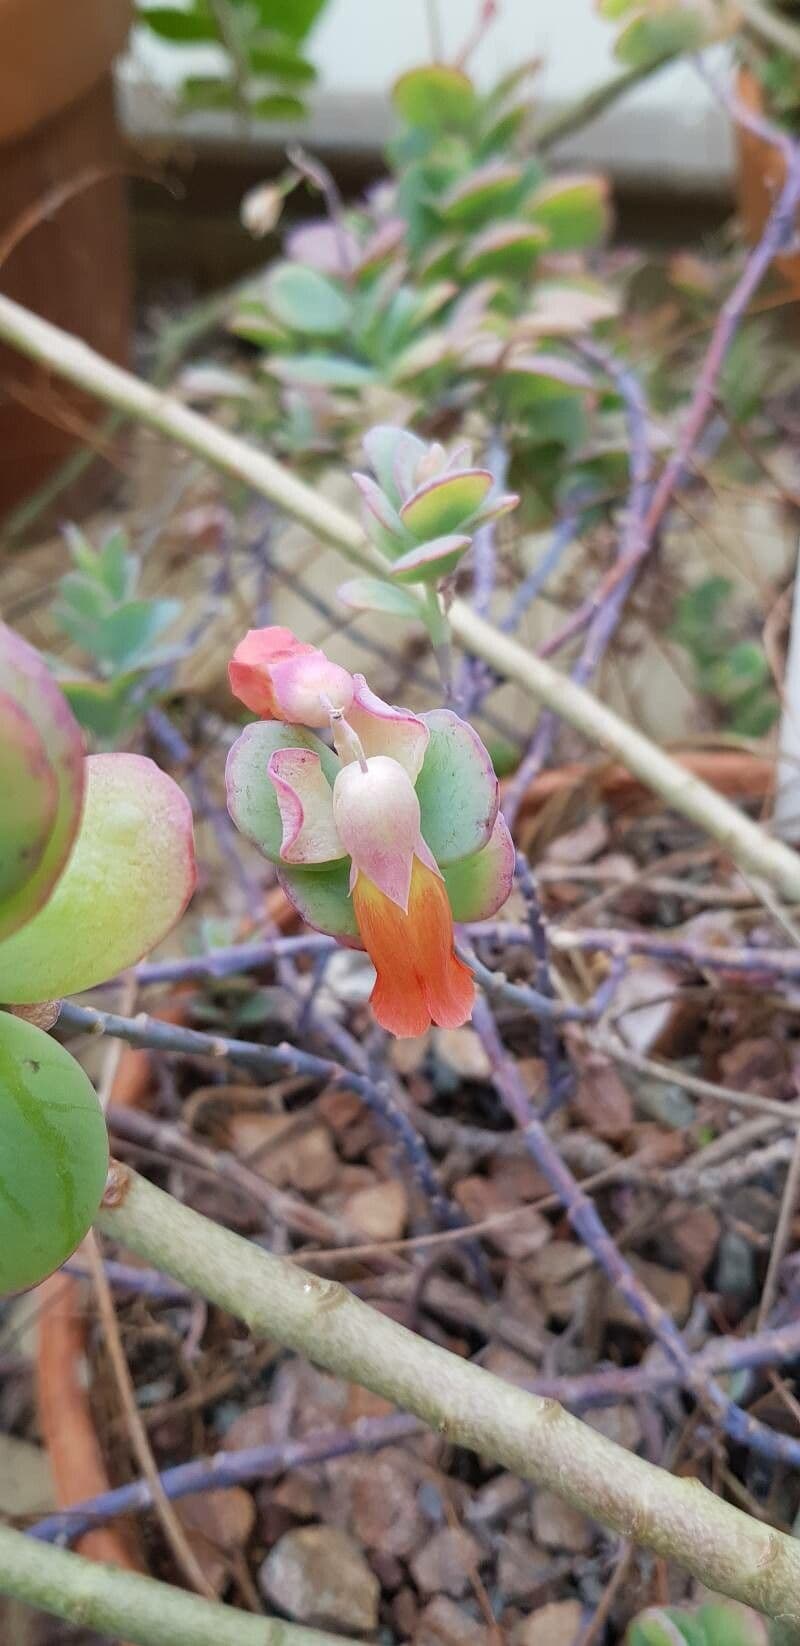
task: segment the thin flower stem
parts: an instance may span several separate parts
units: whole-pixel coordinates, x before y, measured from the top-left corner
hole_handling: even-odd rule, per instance
[[[545,1485],[611,1529],[679,1563],[713,1589],[800,1624],[800,1544],[724,1502],[695,1481],[674,1476],[616,1445],[553,1402],[527,1393],[420,1337],[358,1300],[338,1283],[323,1279],[266,1252],[187,1208],[134,1174],[118,1167],[112,1171],[107,1201],[97,1220],[103,1232],[245,1321],[252,1331],[308,1355],[316,1364],[378,1393],[415,1415],[453,1444],[464,1445],[526,1479]],[[0,1589],[7,1578],[0,1563]]]
[[[595,698],[468,607],[464,601],[454,600],[448,614],[452,631],[466,649],[560,715],[589,740],[620,761],[667,804],[707,832],[740,866],[772,883],[785,897],[800,901],[800,857],[671,759],[665,752]],[[370,572],[384,569],[356,520],[262,451],[104,359],[85,344],[7,298],[0,295],[0,337],[5,343],[192,451],[218,469],[241,480]],[[793,196],[788,194],[783,206],[794,208]],[[800,195],[800,164],[796,184]]]

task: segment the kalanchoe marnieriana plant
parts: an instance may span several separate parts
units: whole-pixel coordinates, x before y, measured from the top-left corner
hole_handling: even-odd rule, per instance
[[[433,1023],[454,1028],[469,1020],[474,999],[474,977],[454,951],[453,922],[487,919],[506,902],[512,883],[514,853],[510,835],[498,808],[498,783],[486,750],[472,727],[445,708],[419,716],[385,703],[371,691],[362,675],[352,675],[282,627],[250,631],[235,651],[229,670],[232,690],[262,720],[246,728],[230,751],[226,771],[229,811],[236,825],[277,867],[280,883],[305,922],[349,946],[366,950],[378,973],[370,1001],[378,1023],[397,1036],[419,1036]],[[312,731],[328,727],[332,735],[333,749]]]
[[[65,532],[74,567],[60,579],[53,611],[54,622],[87,657],[86,669],[81,674],[65,665],[59,669],[61,687],[80,724],[102,745],[113,745],[131,729],[156,699],[164,668],[176,659],[178,651],[163,644],[162,635],[181,613],[180,601],[141,597],[138,590],[141,561],[132,553],[126,532],[118,527],[110,531],[97,551],[78,528],[70,525]]]
[[[0,776],[3,798],[0,814],[0,1005],[11,1010],[0,1010],[0,1293],[25,1289],[65,1262],[88,1230],[104,1190],[108,1157],[106,1129],[94,1090],[83,1070],[39,1025],[53,1025],[60,997],[91,988],[135,963],[171,929],[182,913],[196,883],[191,812],[178,786],[149,760],[134,754],[100,754],[86,758],[79,725],[39,655],[17,635],[0,624]]]
[[[517,507],[518,496],[497,489],[489,469],[470,466],[470,447],[463,444],[449,456],[439,443],[429,444],[406,429],[378,425],[366,435],[363,444],[374,476],[355,472],[353,478],[363,497],[366,528],[374,547],[386,564],[386,578],[362,576],[347,581],[339,590],[340,598],[354,610],[371,610],[402,617],[423,617],[438,652],[446,647],[445,619],[436,592],[456,571],[478,528]],[[408,590],[408,585],[422,585],[423,599]]]

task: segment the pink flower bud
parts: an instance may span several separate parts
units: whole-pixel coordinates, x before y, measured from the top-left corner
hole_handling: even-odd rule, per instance
[[[299,641],[289,628],[271,626],[248,632],[236,648],[229,667],[229,679],[233,693],[260,717],[313,727],[327,726],[331,708],[347,711],[353,699],[354,683],[349,672],[330,661],[320,649]]]

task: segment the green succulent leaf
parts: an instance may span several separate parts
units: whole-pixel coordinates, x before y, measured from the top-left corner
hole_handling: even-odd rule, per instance
[[[391,568],[391,577],[398,582],[415,583],[437,583],[456,569],[465,552],[470,546],[472,540],[469,536],[452,534],[417,545],[394,562]]]
[[[562,252],[583,250],[598,243],[606,235],[609,225],[608,186],[604,178],[596,175],[558,176],[541,185],[526,204],[526,211],[548,236],[549,250]]]
[[[144,6],[139,4],[137,20],[161,38],[177,44],[193,44],[218,41],[219,36],[214,16],[196,7],[188,10],[169,6]]]
[[[462,266],[463,272],[469,279],[502,278],[520,279],[529,273],[532,265],[549,242],[549,233],[543,224],[508,221],[493,224],[468,241],[464,247]]]
[[[84,793],[84,748],[79,726],[38,653],[11,630],[0,624],[0,770],[4,799],[0,814],[0,940],[7,938],[35,915],[50,895],[63,870],[78,829]]]
[[[442,64],[435,64],[408,71],[397,80],[392,91],[392,101],[398,114],[410,125],[434,131],[462,130],[470,125],[476,115],[478,103],[474,87],[468,76],[458,69]]]
[[[318,737],[303,728],[274,721],[260,721],[246,727],[229,752],[226,768],[226,781],[228,810],[235,825],[271,862],[279,863],[283,833],[276,792],[267,772],[270,756],[280,748],[306,748],[318,753],[324,774],[332,785],[340,768],[337,757]]]
[[[282,864],[278,872],[278,879],[286,894],[304,921],[314,929],[330,934],[349,947],[362,948],[349,889],[350,860],[346,859],[336,864],[319,868],[297,868]]]
[[[502,815],[498,813],[489,841],[479,851],[457,861],[443,866],[443,873],[454,920],[466,922],[478,921],[490,918],[503,906],[510,894],[513,882],[515,859],[514,845]]]
[[[102,1199],[108,1168],[108,1140],[101,1108],[87,1075],[63,1047],[34,1025],[10,1014],[0,1012],[0,1293],[16,1292],[35,1285],[64,1263],[87,1233]]]
[[[280,381],[289,386],[325,387],[334,390],[358,391],[378,378],[376,369],[344,356],[329,354],[308,353],[297,355],[273,356],[265,361],[265,369]]]
[[[442,475],[424,484],[401,506],[400,515],[404,525],[420,543],[450,534],[469,521],[485,500],[493,484],[491,471],[476,469]]]
[[[430,739],[416,787],[421,810],[421,828],[423,836],[440,866],[448,865],[478,852],[489,842],[498,812],[498,783],[487,752],[478,735],[469,724],[448,709],[437,709],[421,717],[429,728]]]
[[[271,269],[264,284],[264,295],[270,311],[281,324],[302,335],[330,337],[339,335],[346,328],[351,312],[351,302],[334,283],[316,270],[298,263],[280,262]]]
[[[378,612],[395,617],[411,620],[420,620],[422,613],[418,598],[404,590],[380,578],[366,575],[349,580],[339,587],[338,594],[341,601],[352,610]]]
[[[469,172],[466,177],[458,180],[438,203],[438,209],[447,226],[477,227],[513,208],[520,195],[523,184],[523,172],[519,166],[506,161],[493,160]]]
[[[300,99],[288,94],[273,93],[248,98],[248,112],[252,117],[263,120],[293,122],[302,120],[306,112],[305,106]]]
[[[180,917],[195,886],[195,865],[190,807],[177,785],[148,758],[131,754],[99,754],[86,759],[86,798],[78,835],[66,867],[48,901],[29,922],[0,945],[0,1001],[27,1005],[89,989],[131,966],[166,936]]]

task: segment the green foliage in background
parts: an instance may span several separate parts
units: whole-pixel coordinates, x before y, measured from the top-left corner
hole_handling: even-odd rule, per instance
[[[177,658],[178,651],[162,644],[162,637],[181,612],[181,602],[165,599],[144,599],[138,592],[140,560],[131,550],[124,528],[113,529],[96,550],[78,527],[69,526],[66,534],[74,567],[59,582],[52,615],[59,628],[85,656],[85,666],[79,675],[60,664],[62,690],[80,724],[103,746],[114,746],[128,733],[159,694],[164,669]]]
[[[219,72],[185,73],[181,90],[182,105],[188,110],[232,110],[248,120],[298,120],[305,114],[304,94],[317,76],[303,49],[307,37],[323,8],[326,0],[189,0],[186,5],[153,4],[138,0],[138,22],[159,38],[177,47],[214,46],[220,54]]]
[[[671,636],[687,650],[693,662],[698,690],[713,703],[722,725],[738,734],[751,737],[761,736],[773,725],[779,715],[779,702],[767,659],[762,646],[755,639],[741,638],[741,620],[734,611],[732,583],[723,577],[711,577],[680,596]]]
[[[769,1636],[766,1620],[750,1608],[721,1600],[707,1603],[696,1608],[672,1607],[652,1607],[641,1613],[630,1625],[625,1636],[625,1646],[767,1646]]]

